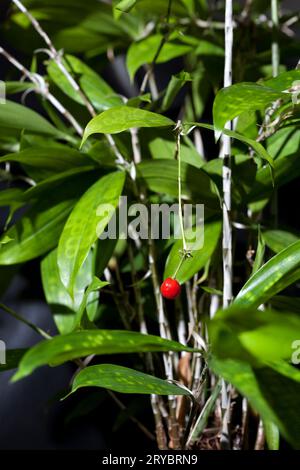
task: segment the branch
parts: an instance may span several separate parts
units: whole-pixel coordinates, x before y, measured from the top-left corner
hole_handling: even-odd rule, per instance
[[[228,307],[232,300],[232,272],[233,268],[232,264],[232,243],[231,208],[231,140],[229,136],[223,134],[222,143],[222,148],[221,157],[223,160],[223,168],[222,172],[223,180],[223,200],[222,204],[223,216],[223,238],[222,242],[223,254],[223,308]],[[224,87],[232,86],[232,63],[233,41],[233,21],[232,0],[226,0],[225,7],[225,53],[224,76]],[[229,437],[230,403],[230,391],[228,392],[226,382],[222,380],[222,394],[221,402],[223,423],[222,424],[221,446],[225,449],[229,449]],[[228,122],[224,128],[231,129],[231,122]]]
[[[142,84],[140,88],[140,94],[143,94],[145,92],[148,81],[152,75],[153,73],[154,67],[157,61],[162,49],[167,41],[170,33],[169,30],[169,25],[172,7],[172,1],[174,0],[168,0],[167,13],[166,12],[165,23],[165,30],[157,50],[151,63],[144,77]],[[152,85],[153,87],[153,82]]]
[[[45,52],[52,58],[68,81],[72,87],[79,95],[83,101],[87,109],[92,117],[96,117],[96,112],[92,105],[76,81],[72,76],[65,66],[63,62],[63,54],[56,49],[47,33],[43,29],[40,24],[31,14],[22,3],[21,1],[17,0],[12,0],[14,4],[18,7],[21,12],[26,15],[32,25],[39,35],[42,37],[48,48]],[[108,134],[104,134],[113,151],[116,157],[116,163],[128,168],[128,163],[123,157],[119,151],[115,143],[113,138]]]
[[[51,339],[51,336],[41,328],[32,323],[20,315],[12,309],[4,304],[0,302],[0,308],[14,318],[19,321],[26,325],[41,336],[46,339]]]
[[[26,77],[36,86],[33,90],[41,95],[50,102],[57,111],[64,116],[67,121],[71,124],[76,131],[81,138],[83,134],[83,130],[80,125],[67,109],[49,92],[48,85],[42,76],[36,73],[32,73],[26,68],[15,58],[10,54],[2,47],[0,45],[0,54],[4,56],[8,61]]]
[[[273,32],[272,51],[272,69],[273,77],[276,77],[278,75],[279,71],[280,55],[279,51],[278,36],[279,18],[278,13],[278,0],[271,0],[271,5],[272,27]]]
[[[222,152],[221,157],[223,160],[223,274],[224,278],[223,281],[224,285],[223,294],[223,307],[226,308],[230,303],[232,299],[232,233],[230,217],[231,205],[231,170],[230,166],[231,154],[231,140],[229,136],[223,134],[222,143]],[[224,77],[224,87],[232,86],[232,58],[233,36],[232,11],[232,0],[226,0],[225,21],[225,54]],[[229,121],[224,128],[231,129],[231,124]]]
[[[50,38],[46,32],[42,28],[40,24],[31,14],[22,3],[18,0],[12,0],[13,2],[18,8],[29,20],[34,28],[37,32],[42,38],[48,47],[50,51],[47,51],[52,59],[54,60],[61,71],[67,79],[75,91],[79,94],[86,106],[92,116],[96,115],[94,109],[85,95],[82,91],[77,83],[67,69],[63,63],[62,57],[62,53],[57,50],[54,46]]]

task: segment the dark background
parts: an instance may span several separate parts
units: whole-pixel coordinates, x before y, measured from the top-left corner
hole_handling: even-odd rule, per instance
[[[106,392],[82,390],[62,403],[59,399],[67,389],[75,367],[71,363],[53,369],[46,367],[39,369],[32,375],[15,384],[8,383],[12,372],[0,373],[0,449],[105,449],[113,447],[133,447],[133,442],[136,449],[155,449],[155,444],[144,435],[136,425],[129,421],[122,427],[122,422],[126,416],[108,396]],[[1,293],[3,302],[50,333],[55,335],[55,327],[51,317],[51,312],[45,303],[39,276],[39,261],[33,261],[23,266],[13,276],[14,268],[7,270],[7,283],[9,287],[6,292]],[[39,341],[40,337],[26,326],[3,313],[0,317],[0,338],[5,341],[8,349],[27,347]],[[279,228],[288,225],[300,230],[300,224],[297,207],[299,199],[299,179],[279,190]],[[134,96],[139,91],[130,86],[122,57],[118,57],[114,65],[104,69],[103,77],[119,92],[127,96]],[[134,400],[128,402],[129,408],[133,406],[138,410],[137,414],[152,432],[153,426],[148,397],[134,397]],[[174,60],[171,64],[158,66],[156,69],[157,81],[163,89],[171,75],[180,71],[181,62]],[[0,79],[4,79],[10,66],[0,57]],[[181,106],[182,94],[171,111],[176,117]],[[282,2],[288,8],[297,10],[296,0]],[[10,2],[1,2],[0,20],[6,16],[5,6]],[[82,403],[89,407],[89,411],[86,415],[82,414]],[[0,220],[5,217],[2,209]],[[113,435],[111,427],[117,427]],[[204,118],[209,119],[209,110]]]

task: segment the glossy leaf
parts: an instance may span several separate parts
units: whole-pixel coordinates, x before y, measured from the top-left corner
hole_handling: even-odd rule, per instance
[[[272,168],[274,167],[273,159],[261,144],[252,139],[249,138],[230,130],[222,129],[222,133],[245,144],[253,149],[261,159],[267,161]],[[213,131],[215,130],[214,126],[208,124],[192,122],[193,123],[185,123],[186,126],[196,126],[205,128]]]
[[[19,188],[9,188],[7,189],[2,189],[0,193],[0,206],[10,206],[16,204],[21,204],[24,191]]]
[[[33,83],[24,82],[18,81],[5,81],[5,91],[7,95],[14,94],[15,94],[26,91],[27,90],[36,90],[37,86]]]
[[[270,310],[256,310],[256,308],[242,308],[233,304],[230,308],[218,312],[209,324],[210,338],[214,354],[223,358],[243,358],[254,364],[265,364],[269,365],[272,361],[291,360],[292,352],[292,343],[298,339],[300,328],[300,319],[299,315],[285,312],[277,312]]]
[[[280,437],[278,427],[273,423],[269,421],[264,421],[263,425],[264,427],[265,434],[266,440],[268,446],[268,450],[279,450],[280,441]]]
[[[174,160],[175,154],[175,150],[174,139],[172,135],[172,139],[167,139],[165,135],[161,135],[155,129],[155,135],[150,139],[149,144],[149,151],[153,159],[160,159],[165,160],[167,159]],[[194,166],[197,168],[203,167],[204,163],[203,157],[198,153],[195,147],[188,137],[182,139],[181,148],[181,161],[190,165]]]
[[[96,276],[101,277],[107,265],[113,254],[117,244],[118,240],[119,239],[112,239],[108,238],[106,239],[97,241],[97,250],[95,264],[95,272]]]
[[[269,105],[274,101],[278,99],[286,99],[287,95],[276,91],[270,87],[260,85],[255,83],[246,82],[244,83],[239,83],[226,88],[221,89],[216,96],[213,107],[213,118],[216,131],[222,131],[228,121],[230,121],[244,112],[254,110],[263,109]]]
[[[85,292],[83,296],[82,301],[74,319],[74,322],[72,326],[72,330],[74,330],[81,327],[81,325],[84,315],[84,313],[90,300],[90,295],[98,291],[109,284],[109,282],[103,281],[102,281],[98,278],[95,275]]]
[[[15,153],[8,154],[0,158],[0,162],[16,162],[20,163],[28,174],[36,181],[43,179],[61,172],[66,171],[78,166],[85,166],[93,163],[90,157],[79,152],[65,145],[57,144],[53,144],[50,146],[36,146],[25,149]]]
[[[261,83],[265,86],[272,88],[278,91],[285,91],[292,87],[294,82],[298,80],[300,80],[300,71],[296,69],[297,70],[291,70],[284,72],[280,73],[278,76],[263,80],[262,81]]]
[[[63,134],[53,126],[44,118],[39,114],[29,108],[8,100],[4,103],[0,105],[0,126],[4,126],[8,128],[18,130],[20,131],[24,129],[28,131],[33,132],[49,135],[56,137],[63,137]]]
[[[138,178],[146,183],[147,187],[151,190],[158,193],[164,193],[178,198],[178,165],[175,160],[159,159],[157,160],[141,162],[137,168]],[[182,176],[182,194],[183,198],[188,198],[204,204],[208,207],[216,210],[220,210],[220,204],[217,190],[213,181],[208,174],[201,170],[182,162],[181,166]]]
[[[185,260],[177,273],[176,278],[180,283],[184,283],[203,268],[212,256],[218,243],[221,231],[221,225],[220,221],[205,221],[204,226],[204,243],[201,249],[191,251],[192,257]],[[182,240],[179,240],[174,243],[167,260],[163,278],[173,277],[181,260]]]
[[[280,252],[273,257],[266,263],[252,276],[250,278],[243,287],[234,301],[235,305],[243,307],[257,307],[288,286],[300,278],[300,241],[297,241]]]
[[[48,201],[40,201],[34,205],[22,217],[19,221],[6,232],[4,236],[8,236],[13,240],[1,247],[0,254],[0,265],[10,265],[24,262],[37,257],[53,248],[57,243],[64,224],[74,204],[75,200],[62,200],[54,205],[49,205]]]
[[[299,237],[298,237],[292,233],[286,231],[280,230],[265,230],[262,235],[264,240],[266,244],[270,249],[276,253],[277,253],[286,248],[293,243],[294,243],[299,240]]]
[[[41,273],[44,292],[47,302],[50,306],[53,313],[55,322],[58,329],[61,334],[65,334],[70,332],[74,329],[75,314],[79,309],[83,301],[85,294],[85,289],[92,281],[95,268],[94,263],[94,253],[90,252],[82,267],[77,274],[74,286],[73,299],[70,295],[65,287],[62,283],[59,274],[57,263],[57,248],[48,254],[41,262]],[[93,296],[89,298],[93,303],[93,314],[97,308],[97,302],[93,302],[97,297]]]
[[[58,248],[58,263],[60,275],[62,282],[72,295],[76,276],[94,243],[101,234],[112,216],[115,209],[118,204],[125,180],[125,174],[122,172],[114,172],[103,177],[90,187],[77,203],[68,219],[60,238]],[[105,214],[101,211],[97,214],[97,209],[102,206],[105,210]]]
[[[149,335],[145,335],[140,333],[122,330],[84,330],[61,336],[57,336],[49,340],[42,341],[28,351],[21,361],[19,369],[15,375],[13,380],[17,380],[30,374],[37,368],[45,364],[58,365],[70,360],[80,357],[84,357],[92,354],[101,355],[125,353],[130,353],[155,351],[159,352],[174,351],[194,351],[193,349],[174,341],[167,340],[157,336]]]
[[[132,81],[135,75],[135,74],[140,67],[145,64],[150,64],[153,60],[162,41],[162,35],[157,34],[148,37],[136,43],[132,43],[128,50],[126,62],[129,75]],[[183,55],[192,50],[193,46],[187,44],[177,43],[169,41],[164,44],[156,60],[157,63],[162,63]]]
[[[291,157],[298,152],[300,144],[300,130],[298,126],[288,126],[277,130],[277,131],[266,140],[266,147],[269,154],[274,158],[275,164],[280,161],[281,158],[287,157]],[[288,164],[288,160],[285,159],[286,165]],[[295,161],[293,161],[294,165],[295,168]]]
[[[158,114],[129,106],[118,106],[110,109],[93,118],[88,124],[85,129],[82,144],[83,144],[90,135],[98,133],[112,134],[119,133],[130,128],[151,127],[165,127],[174,125],[174,122],[168,118]]]
[[[171,106],[178,93],[183,86],[188,82],[192,81],[192,77],[191,76],[188,72],[182,71],[178,74],[172,76],[167,88],[165,94],[162,104],[162,110],[165,111]]]
[[[138,0],[121,0],[120,2],[116,4],[115,8],[118,10],[125,12],[129,12],[136,4]]]
[[[111,107],[122,104],[122,100],[104,80],[92,69],[75,56],[66,54],[65,60],[64,64],[67,70],[76,74],[80,86],[87,97],[98,111],[102,111]],[[50,61],[47,70],[50,77],[57,86],[66,94],[71,98],[80,104],[84,104],[83,100],[80,95],[71,85],[65,76],[54,61]]]
[[[230,383],[243,395],[248,399],[252,407],[262,416],[263,420],[275,423],[286,438],[294,447],[299,448],[300,444],[300,422],[298,418],[298,399],[300,391],[300,385],[267,367],[257,369],[253,368],[248,364],[239,360],[234,360],[228,359],[220,360],[213,357],[210,362],[210,366],[215,373],[221,376]]]
[[[23,199],[24,201],[28,201],[39,198],[42,195],[48,192],[49,193],[59,187],[63,184],[70,183],[75,180],[76,177],[81,175],[84,176],[83,180],[87,179],[91,173],[93,173],[95,170],[94,166],[90,164],[91,165],[74,167],[68,170],[63,172],[59,172],[54,174],[35,185],[31,187],[26,191],[24,192]]]
[[[277,189],[300,176],[300,161],[298,153],[297,153],[280,158],[276,158],[274,161],[274,185]],[[264,167],[258,170],[253,186],[247,198],[248,202],[253,203],[264,199],[268,200],[271,196],[273,191],[273,184],[269,168]]]
[[[255,257],[252,268],[252,274],[253,274],[264,264],[265,246],[265,241],[262,235],[261,230],[259,225],[258,229],[257,244],[256,250]]]
[[[72,393],[83,387],[100,387],[122,393],[148,394],[165,395],[190,395],[190,393],[185,389],[161,379],[148,374],[143,373],[130,368],[111,364],[103,364],[87,367],[77,374],[72,385]]]
[[[64,180],[59,184],[54,187],[46,188],[41,197],[41,193],[28,209],[16,223],[3,234],[8,236],[14,240],[1,249],[0,260],[0,264],[14,264],[26,261],[45,253],[53,248],[57,245],[64,224],[76,201],[80,196],[90,185],[94,183],[97,176],[93,172],[85,173],[85,178],[80,174]]]

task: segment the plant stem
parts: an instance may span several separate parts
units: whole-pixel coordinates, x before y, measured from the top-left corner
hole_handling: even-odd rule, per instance
[[[215,386],[210,396],[204,406],[193,428],[187,441],[187,445],[192,444],[201,435],[204,430],[207,423],[209,417],[215,405],[217,399],[221,390],[221,380],[219,380]]]
[[[179,215],[179,219],[181,234],[182,236],[183,248],[184,254],[187,250],[187,247],[184,230],[183,216],[182,205],[182,189],[181,166],[181,129],[182,131],[181,125],[181,121],[178,121],[176,127],[176,157],[178,161],[178,193]]]
[[[19,321],[26,325],[37,333],[41,336],[46,339],[51,339],[51,335],[50,335],[41,328],[32,323],[20,315],[12,309],[4,304],[0,302],[0,308],[14,318]]]
[[[72,75],[65,66],[63,62],[63,57],[62,53],[55,48],[49,36],[43,29],[38,21],[36,20],[22,3],[20,0],[12,0],[22,13],[27,17],[38,34],[42,37],[48,48],[49,49],[44,51],[47,52],[63,74],[66,78],[72,87],[81,98],[91,116],[94,117],[96,116],[96,112],[93,106]],[[113,138],[110,134],[104,134],[113,151],[116,157],[116,163],[118,163],[127,168],[127,163],[118,149]],[[83,133],[81,130],[81,135]]]
[[[162,300],[160,292],[155,262],[155,251],[153,242],[151,238],[151,227],[149,227],[149,232],[150,236],[148,244],[148,254],[149,266],[152,277],[152,282],[155,293],[155,298],[158,312],[158,319],[161,336],[171,339],[171,336],[167,319],[165,316]],[[163,423],[163,415],[160,408],[160,399],[157,395],[151,394],[151,405],[155,422],[156,436],[158,446],[160,450],[164,450],[168,448],[166,434]],[[146,201],[146,193],[144,188],[139,188],[135,178],[136,174],[136,165],[141,162],[141,152],[137,129],[131,129],[131,138],[133,154],[133,172],[130,173],[136,195],[142,204]],[[147,325],[145,321],[142,299],[139,285],[136,281],[136,273],[133,256],[130,244],[128,245],[129,253],[129,259],[131,264],[134,290],[138,308],[138,318],[140,326],[140,332],[144,334],[148,334]],[[163,355],[166,378],[173,379],[172,360],[172,355]],[[174,422],[174,414],[171,410],[176,409],[176,397],[169,397],[170,411],[170,416],[167,416],[172,423]],[[146,365],[150,372],[155,376],[153,358],[150,352],[146,356]],[[175,425],[176,424],[170,424],[171,433],[177,437],[176,432],[172,429],[176,429]],[[150,223],[145,221],[144,223]]]
[[[92,106],[89,101],[84,94],[75,80],[72,76],[68,71],[63,63],[62,55],[54,46],[48,34],[44,31],[40,25],[40,23],[36,20],[22,3],[21,1],[17,0],[12,0],[13,2],[18,8],[29,20],[34,28],[44,41],[49,49],[50,57],[54,60],[61,71],[75,91],[79,94],[86,106],[92,116],[96,114]]]
[[[40,94],[51,103],[54,108],[61,114],[65,117],[76,131],[81,138],[83,134],[83,130],[80,125],[68,110],[49,92],[48,87],[44,79],[41,75],[35,73],[33,74],[20,63],[17,59],[7,52],[4,48],[0,47],[0,53],[16,68],[25,76],[37,87],[32,89]]]
[[[222,242],[223,254],[223,308],[227,308],[230,304],[233,296],[232,291],[232,273],[233,269],[232,254],[232,242],[231,207],[231,140],[229,136],[223,135],[222,142],[222,148],[221,157],[223,160],[223,167],[222,171],[223,181],[223,200],[222,204],[223,220],[223,238]],[[232,0],[226,0],[225,7],[225,53],[224,76],[224,88],[232,85],[232,64],[233,42],[233,19]],[[221,383],[222,393],[221,392],[222,423],[221,447],[225,449],[229,449],[229,433],[228,426],[230,418],[230,394],[227,389],[226,383],[223,379]],[[229,121],[224,127],[230,130],[232,125]]]
[[[142,83],[140,89],[140,94],[143,94],[145,92],[147,85],[149,79],[153,73],[154,67],[162,49],[168,39],[169,33],[168,24],[169,26],[171,12],[172,8],[172,1],[174,0],[168,0],[167,13],[166,12],[165,23],[165,28],[166,28],[154,57],[145,75]]]
[[[128,247],[129,260],[131,267],[133,287],[137,309],[140,332],[143,334],[148,334],[147,326],[144,315],[143,303],[142,299],[141,290],[139,284],[137,280],[136,271],[134,263],[134,259],[132,247],[129,242]],[[167,449],[167,443],[166,436],[163,424],[162,417],[159,407],[159,398],[156,394],[152,394],[150,399],[155,425],[157,444],[159,449],[163,450]],[[145,356],[146,362],[146,366],[149,372],[155,375],[154,370],[153,358],[151,353],[146,353]]]
[[[155,440],[155,438],[153,434],[134,416],[130,413],[128,412],[127,408],[123,402],[115,395],[115,393],[110,390],[107,390],[108,393],[122,411],[125,411],[128,415],[129,419],[135,424],[136,424],[141,431],[151,440]]]
[[[278,10],[278,0],[271,0],[271,8],[272,28],[273,32],[272,51],[272,69],[273,77],[277,76],[279,72],[280,56],[278,40],[279,19]]]
[[[223,146],[221,156],[223,159],[223,202],[222,206],[223,210],[223,282],[223,307],[225,308],[231,303],[232,297],[232,230],[230,217],[231,205],[231,140],[229,136],[223,135],[222,140]],[[225,54],[224,77],[224,87],[232,86],[232,59],[233,37],[232,8],[232,0],[226,0],[225,17]],[[231,129],[231,122],[227,122],[225,126],[226,129]]]
[[[273,77],[276,77],[279,73],[280,56],[278,40],[279,19],[278,12],[278,0],[271,0],[271,6],[272,28],[273,37],[272,46],[272,71]],[[273,215],[274,223],[274,228],[278,228],[278,192],[276,187],[274,190],[273,197],[271,203],[271,211]]]

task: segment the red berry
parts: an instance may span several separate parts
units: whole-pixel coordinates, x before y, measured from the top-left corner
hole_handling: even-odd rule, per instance
[[[176,280],[172,278],[168,278],[163,281],[163,282],[161,286],[161,293],[165,298],[170,299],[174,299],[179,296],[181,289],[181,287],[177,280]]]

